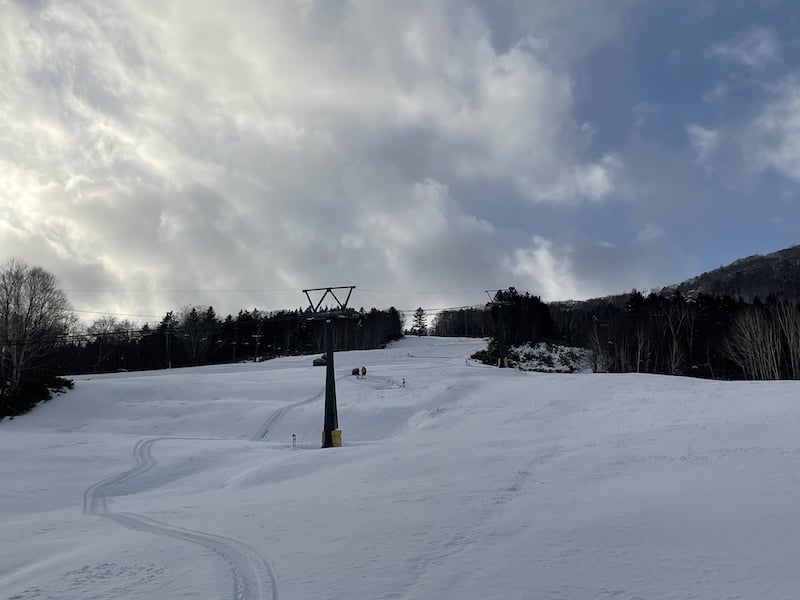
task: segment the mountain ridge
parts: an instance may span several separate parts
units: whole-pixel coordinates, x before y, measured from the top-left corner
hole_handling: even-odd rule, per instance
[[[764,299],[770,296],[785,297],[800,297],[800,244],[763,255],[758,254],[740,258],[728,264],[675,284],[662,288],[662,292],[680,292],[685,295],[696,295],[702,293],[717,296],[730,296],[752,302],[756,298]]]

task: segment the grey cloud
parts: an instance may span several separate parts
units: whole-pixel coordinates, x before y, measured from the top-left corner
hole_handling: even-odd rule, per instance
[[[31,261],[58,268],[68,288],[95,286],[162,289],[289,288],[358,280],[367,289],[461,289],[503,285],[515,275],[513,257],[527,250],[537,224],[506,230],[474,215],[505,203],[535,202],[571,206],[613,198],[624,172],[623,157],[589,153],[580,125],[571,117],[572,89],[568,59],[618,32],[624,10],[585,6],[579,29],[588,31],[590,16],[601,14],[599,39],[558,41],[576,10],[545,3],[517,5],[515,9],[524,26],[501,49],[486,13],[461,3],[312,3],[301,9],[290,3],[241,3],[235,11],[218,5],[177,2],[159,6],[124,2],[113,6],[87,1],[72,4],[12,5],[0,30],[0,45],[9,59],[0,63],[6,94],[0,93],[0,121],[14,127],[0,153],[4,176],[0,208],[15,215],[0,233],[2,245],[20,247]],[[154,310],[184,297],[157,295],[134,298],[105,297],[108,307]],[[256,302],[278,307],[297,303],[294,294],[266,296],[246,294],[224,298],[223,311]],[[540,283],[575,271],[550,272],[544,263],[524,271]],[[429,301],[462,303],[455,295],[425,298]],[[487,194],[460,197],[463,189],[485,189]],[[215,303],[213,297],[185,301]]]

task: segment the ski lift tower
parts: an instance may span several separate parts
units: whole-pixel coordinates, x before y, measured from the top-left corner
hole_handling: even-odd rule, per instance
[[[302,290],[309,302],[311,315],[310,320],[321,320],[325,322],[326,374],[324,421],[322,436],[322,448],[342,447],[342,434],[339,428],[336,400],[334,361],[334,320],[353,318],[354,312],[352,308],[348,308],[348,303],[355,286],[340,286],[338,287],[316,288]],[[335,308],[323,307],[323,302],[329,297],[337,304]],[[319,300],[315,303],[311,295],[319,295]]]

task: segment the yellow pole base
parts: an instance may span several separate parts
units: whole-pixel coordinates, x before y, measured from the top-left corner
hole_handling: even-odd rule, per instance
[[[342,447],[342,432],[339,428],[330,432],[331,442],[332,442],[330,446],[326,446],[326,432],[322,431],[322,441],[321,439],[322,448],[329,447]]]

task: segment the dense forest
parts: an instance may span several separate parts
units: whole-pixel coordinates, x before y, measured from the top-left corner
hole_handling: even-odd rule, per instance
[[[95,321],[85,333],[69,336],[60,343],[52,357],[52,366],[57,372],[65,374],[165,368],[225,363],[246,360],[263,360],[278,356],[318,353],[324,351],[324,322],[301,310],[262,313],[257,310],[241,310],[236,317],[229,315],[222,319],[218,318],[212,306],[186,308],[177,315],[169,311],[156,326],[145,325],[137,329],[129,321],[120,321],[113,317],[104,317]],[[377,348],[402,337],[402,319],[397,309],[367,311],[361,309],[336,318],[334,346],[337,351]]]
[[[528,342],[548,342],[591,349],[593,356],[593,369],[598,372],[639,372],[730,379],[800,379],[800,305],[797,300],[772,296],[764,301],[756,298],[752,301],[700,294],[687,299],[681,292],[643,294],[635,290],[627,295],[582,302],[563,302],[546,305],[537,298],[510,288],[486,307],[442,312],[431,327],[434,335],[491,336],[490,350],[496,353],[501,310],[507,344],[512,346]]]

